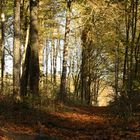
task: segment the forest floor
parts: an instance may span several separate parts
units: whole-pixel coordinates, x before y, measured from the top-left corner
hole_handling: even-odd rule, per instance
[[[0,103],[0,140],[140,140],[140,113],[135,113],[135,117],[127,122],[122,119],[117,117],[111,113],[110,108],[106,107],[90,107],[82,106],[64,105],[56,109],[46,111],[43,109],[32,108],[25,105],[18,104],[10,105]]]

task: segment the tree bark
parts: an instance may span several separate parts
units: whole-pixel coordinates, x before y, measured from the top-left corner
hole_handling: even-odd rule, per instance
[[[21,86],[20,90],[21,96],[27,96],[27,90],[29,75],[29,71],[30,57],[30,47],[28,44],[28,46],[25,53],[26,53],[25,59],[22,70],[21,82]]]
[[[27,96],[28,92],[27,89],[29,78],[29,72],[30,56],[30,48],[29,44],[30,28],[28,16],[30,13],[30,9],[26,7],[29,7],[30,3],[29,5],[29,1],[27,2],[26,2],[23,0],[22,0],[21,5],[21,13],[22,29],[22,41],[24,44],[24,51],[22,55],[21,66],[22,64],[21,74],[20,89],[20,93],[22,97]]]
[[[49,49],[48,51],[49,44],[47,39],[46,41],[46,61],[45,59],[46,65],[46,92],[48,89],[48,65],[49,53]]]
[[[51,84],[53,81],[53,60],[54,48],[53,50],[54,46],[54,41],[52,36],[51,42],[51,46],[50,59],[51,68],[50,71],[51,69],[50,73],[51,75],[50,74],[51,78]]]
[[[39,60],[38,51],[39,53],[38,46],[38,0],[30,0],[30,54],[31,52],[30,57],[30,63],[29,74],[30,72],[29,77],[30,75],[29,80],[29,82],[30,86],[29,84],[31,94],[36,96],[37,95],[38,97],[39,93]]]
[[[1,1],[0,13],[1,17],[1,34],[0,45],[1,51],[0,51],[1,65],[1,92],[3,92],[4,80],[3,82],[4,78],[4,74],[5,62],[4,58],[5,59],[4,49],[5,43],[4,39],[4,35],[5,29],[4,31],[5,27],[5,20],[4,7],[4,3],[5,2]]]
[[[21,63],[20,54],[21,53],[20,50],[20,4],[21,0],[15,0],[14,3],[15,3],[14,16],[14,42],[13,55],[14,53],[13,58],[13,94],[15,95],[19,95],[20,89],[20,68],[21,64],[19,63]]]
[[[61,101],[64,101],[66,97],[66,84],[67,70],[67,66],[68,52],[68,38],[70,31],[70,12],[71,2],[67,1],[67,5],[66,18],[66,24],[65,31],[64,44],[63,53],[63,57],[62,72],[61,78],[60,89],[60,93],[59,97]]]
[[[57,61],[58,53],[59,43],[59,39],[55,40],[58,41],[54,44],[56,44],[54,48],[54,53],[53,58],[54,56],[53,61],[54,59],[53,66],[53,70],[54,68],[53,74],[54,84],[56,84],[56,80],[57,66]]]

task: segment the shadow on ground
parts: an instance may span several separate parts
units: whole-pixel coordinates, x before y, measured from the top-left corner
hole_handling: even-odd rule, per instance
[[[34,106],[34,107],[29,104],[25,103],[18,103],[6,100],[0,100],[0,140],[12,140],[76,140],[80,139],[85,140],[107,140],[111,139],[115,140],[124,139],[130,139],[135,140],[139,139],[139,129],[133,132],[128,130],[123,132],[119,125],[114,124],[114,118],[111,118],[108,109],[104,107],[86,107],[67,105],[57,109],[52,111],[48,111],[44,109],[40,106]],[[1,139],[4,138],[6,139]]]

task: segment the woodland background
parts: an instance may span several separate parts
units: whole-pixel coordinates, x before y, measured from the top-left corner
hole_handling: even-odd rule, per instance
[[[23,121],[26,117],[26,125],[30,122],[29,115],[34,121],[29,125],[32,131],[34,125],[39,127],[39,132],[43,130],[47,127],[48,122],[46,122],[47,118],[52,118],[51,123],[51,127],[60,127],[59,121],[51,114],[47,112],[57,112],[57,117],[68,117],[65,112],[76,112],[79,107],[79,112],[84,115],[83,109],[90,113],[89,120],[94,120],[92,114],[97,113],[97,119],[105,111],[109,115],[110,113],[116,115],[114,119],[116,127],[117,117],[120,117],[124,124],[128,127],[129,121],[132,121],[137,130],[134,133],[128,134],[128,138],[132,134],[131,139],[135,135],[136,140],[140,136],[137,129],[139,120],[140,102],[140,0],[51,0],[1,0],[0,9],[0,70],[0,115],[3,120],[8,120],[17,125],[17,121],[23,126]],[[99,128],[93,127],[98,124],[93,124],[90,129],[94,130]],[[87,137],[94,139],[92,134],[87,133]],[[81,132],[81,127],[78,129],[75,123],[76,130]],[[87,116],[81,116],[85,122]],[[85,134],[87,130],[88,123],[84,130]],[[70,124],[65,119],[64,124]],[[97,107],[107,105],[109,107]],[[97,133],[97,139],[101,135]],[[36,116],[33,119],[31,114]],[[63,127],[65,129],[75,129]],[[108,128],[113,127],[104,125]],[[57,111],[63,111],[59,114]],[[77,113],[73,118],[77,117]],[[105,114],[106,119],[109,121]]]

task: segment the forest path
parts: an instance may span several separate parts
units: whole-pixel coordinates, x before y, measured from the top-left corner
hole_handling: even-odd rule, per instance
[[[16,111],[12,112],[11,116],[7,115],[7,116],[3,113],[0,114],[0,140],[126,140],[139,140],[140,138],[140,124],[139,119],[128,122],[130,123],[125,123],[120,119],[112,115],[111,114],[109,108],[105,107],[90,107],[70,106],[66,106],[61,109],[54,111],[46,112],[40,111],[31,111],[27,109],[26,111],[21,110],[17,109]],[[139,115],[138,118],[140,117]]]

